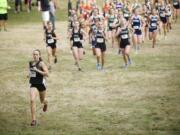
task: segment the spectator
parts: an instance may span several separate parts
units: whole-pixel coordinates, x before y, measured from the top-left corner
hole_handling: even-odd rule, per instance
[[[15,0],[15,13],[20,13],[18,12],[22,11],[22,0]]]
[[[4,31],[7,31],[7,27],[8,13],[8,9],[10,9],[10,6],[9,8],[7,0],[0,0],[0,30],[1,32],[1,28],[4,27]]]
[[[53,26],[53,30],[55,30],[55,22],[56,16],[55,18],[56,6],[56,1],[55,0],[51,0],[49,1],[50,9],[50,21],[51,21]]]
[[[50,9],[49,0],[38,0],[38,10],[42,12],[42,15],[43,25],[45,29],[47,28],[47,24],[50,20],[50,15],[49,11]]]

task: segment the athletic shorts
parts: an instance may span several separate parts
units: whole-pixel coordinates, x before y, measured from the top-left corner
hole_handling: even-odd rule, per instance
[[[136,35],[142,35],[142,31],[138,29],[136,29],[134,33]]]
[[[96,43],[97,42],[92,40],[92,48],[95,48],[96,44]]]
[[[162,23],[166,24],[164,23],[167,23],[167,18],[165,17],[160,17],[160,21],[161,19]]]
[[[129,39],[121,39],[120,44],[120,48],[125,49],[126,47],[126,46],[130,45]]]
[[[81,42],[74,42],[73,45],[73,47],[82,48],[83,48],[83,46]]]
[[[8,20],[8,14],[6,13],[4,14],[0,14],[0,20]]]
[[[117,28],[108,27],[108,31],[112,31]]]
[[[32,0],[24,0],[24,2],[26,5],[32,2],[30,1]]]
[[[42,11],[42,19],[44,22],[48,22],[50,19],[50,15],[49,11]]]
[[[98,48],[102,51],[100,52],[105,52],[106,50],[106,44],[104,43],[97,43],[95,46],[95,48]]]
[[[38,91],[41,92],[45,91],[46,89],[45,85],[43,84],[31,84],[30,88],[37,88]]]
[[[158,30],[156,29],[158,28],[149,28],[149,32],[152,33]]]
[[[180,9],[180,4],[176,5],[174,5],[172,6],[176,9]]]
[[[57,49],[56,44],[47,44],[47,47],[51,47],[52,49],[56,49],[56,47]]]

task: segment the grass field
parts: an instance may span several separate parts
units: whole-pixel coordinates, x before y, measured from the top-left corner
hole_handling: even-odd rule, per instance
[[[179,135],[180,133],[180,50],[180,40],[179,36],[180,32],[180,26],[179,22],[174,26],[172,31],[168,35],[167,39],[161,39],[158,43],[158,47],[151,49],[151,43],[147,40],[143,45],[140,54],[136,55],[133,49],[131,53],[133,64],[127,71],[121,68],[123,62],[121,56],[117,54],[117,49],[108,48],[107,52],[105,70],[103,71],[96,71],[95,66],[96,60],[92,55],[89,46],[86,44],[86,54],[82,62],[83,72],[77,72],[72,56],[70,52],[66,38],[66,22],[57,22],[57,34],[61,35],[61,39],[58,43],[58,56],[59,62],[53,66],[53,70],[47,80],[47,99],[49,102],[48,112],[44,113],[42,112],[39,100],[37,98],[37,111],[38,127],[30,127],[31,118],[29,100],[29,85],[26,77],[28,70],[28,62],[31,58],[32,52],[35,48],[39,48],[42,52],[44,61],[47,61],[46,49],[43,40],[43,33],[41,23],[37,21],[36,23],[30,21],[27,23],[21,23],[15,27],[16,22],[10,23],[9,32],[0,32],[0,62],[1,60],[0,72],[0,135]]]

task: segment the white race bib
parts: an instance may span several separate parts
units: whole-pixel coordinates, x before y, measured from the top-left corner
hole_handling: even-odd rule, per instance
[[[151,25],[152,27],[156,27],[158,25],[156,23],[152,23]]]
[[[74,38],[74,42],[80,42],[80,38]]]
[[[113,25],[113,23],[110,23],[109,26],[112,27]]]
[[[47,42],[49,44],[54,43],[54,39],[48,39]]]
[[[136,29],[139,29],[139,26],[135,26],[132,28]]]
[[[104,39],[102,38],[97,38],[97,42],[99,43],[103,43],[104,41]]]
[[[124,17],[129,17],[129,14],[125,13],[127,14],[124,14]]]
[[[174,2],[174,5],[178,5],[178,2]]]
[[[162,17],[165,17],[165,14],[164,13],[160,13],[161,18]]]
[[[36,72],[34,71],[30,71],[30,75],[29,73],[30,77],[36,77]]]
[[[128,37],[128,35],[126,33],[125,35],[121,35],[122,40],[123,39],[127,39]]]

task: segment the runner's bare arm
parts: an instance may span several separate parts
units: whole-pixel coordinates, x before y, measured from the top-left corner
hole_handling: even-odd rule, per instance
[[[48,77],[48,69],[44,62],[41,62],[41,66],[43,70],[43,71],[40,70],[35,67],[33,67],[33,71],[34,70],[44,76]]]

